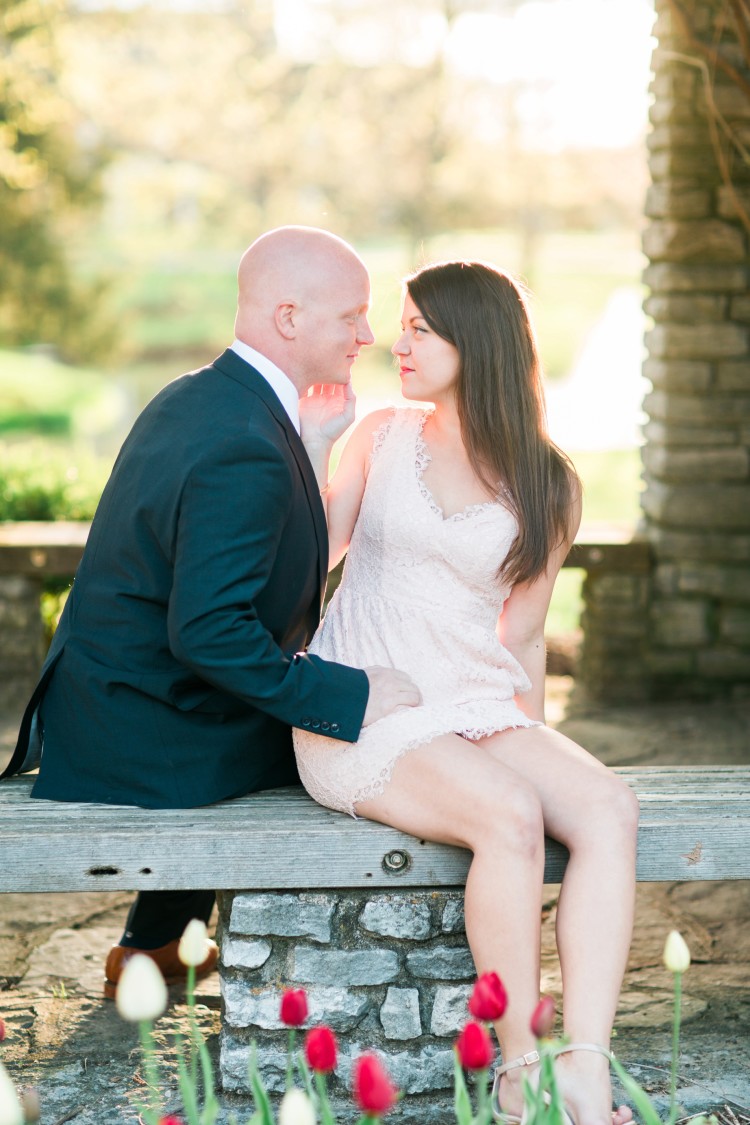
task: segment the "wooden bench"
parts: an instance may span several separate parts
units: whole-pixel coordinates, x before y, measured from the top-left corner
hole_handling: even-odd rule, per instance
[[[470,856],[462,849],[421,841],[390,828],[330,812],[314,803],[299,787],[278,789],[199,809],[149,810],[132,807],[29,800],[32,776],[9,779],[0,785],[0,892],[19,892],[169,889],[288,889],[455,886],[464,884]],[[641,801],[637,874],[640,881],[722,880],[750,878],[750,766],[618,768],[616,772],[633,786]],[[566,849],[548,840],[545,881],[559,883],[565,868]]]

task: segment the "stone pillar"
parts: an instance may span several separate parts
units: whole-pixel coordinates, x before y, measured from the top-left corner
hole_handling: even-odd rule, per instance
[[[748,236],[737,210],[735,191],[750,211],[750,168],[738,157],[714,111],[746,145],[750,134],[750,99],[717,65],[706,65],[670,0],[656,0],[657,18],[649,160],[652,182],[647,198],[644,249],[650,262],[644,276],[650,292],[644,307],[654,323],[647,335],[648,358],[643,370],[654,386],[644,405],[649,416],[644,454],[646,488],[642,498],[646,532],[654,553],[647,661],[654,695],[746,696],[750,677],[750,296],[748,292]],[[694,34],[709,48],[715,47],[747,80],[750,76],[724,0],[678,0]],[[724,184],[712,137],[718,137],[730,168],[733,187]]]
[[[280,996],[285,987],[305,987],[311,1012],[306,1026],[330,1025],[338,1036],[340,1063],[328,1086],[341,1123],[358,1119],[349,1094],[353,1059],[370,1047],[380,1052],[395,1083],[406,1095],[399,1111],[399,1121],[423,1125],[455,1125],[453,1106],[453,1042],[469,1018],[467,1004],[476,974],[464,931],[463,890],[405,889],[397,891],[340,890],[311,893],[267,892],[226,892],[219,894],[223,1011],[220,1062],[223,1089],[249,1095],[248,1070],[251,1041],[257,1043],[257,1060],[268,1090],[278,1093],[284,1089],[287,1033],[279,1018]]]
[[[46,644],[40,608],[42,579],[17,575],[0,575],[0,711],[6,714],[20,714],[33,691],[44,659]]]

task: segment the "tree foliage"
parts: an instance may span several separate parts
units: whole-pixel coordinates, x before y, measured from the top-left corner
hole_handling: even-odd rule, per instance
[[[76,133],[77,122],[62,90],[54,34],[56,22],[64,18],[60,0],[0,0],[0,338],[5,344],[50,343],[70,358],[92,357],[109,337],[98,321],[93,287],[86,290],[74,281],[69,263],[69,251],[79,235],[82,216],[96,198],[96,186],[103,155],[96,147],[84,144]]]

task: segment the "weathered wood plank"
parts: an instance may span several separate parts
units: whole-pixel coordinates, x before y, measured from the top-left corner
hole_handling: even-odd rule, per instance
[[[154,811],[124,806],[88,805],[29,800],[32,777],[15,778],[0,785],[0,891],[109,890],[202,888],[239,889],[423,886],[462,885],[470,858],[465,850],[421,841],[381,825],[336,814],[317,805],[299,788],[270,791],[200,809]],[[637,877],[643,881],[750,878],[750,767],[647,767],[616,770],[636,789],[642,804]],[[558,883],[564,871],[566,852],[559,844],[547,841],[545,881]]]
[[[73,575],[79,563],[89,533],[90,523],[72,521],[40,521],[0,523],[0,574],[37,575]]]

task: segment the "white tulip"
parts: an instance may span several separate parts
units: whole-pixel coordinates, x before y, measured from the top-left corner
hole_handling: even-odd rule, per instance
[[[187,925],[180,939],[178,947],[178,958],[185,966],[198,966],[205,961],[209,953],[209,942],[206,925],[203,921],[194,918]]]
[[[121,1017],[130,1022],[137,1022],[153,1020],[163,1013],[166,1007],[168,998],[167,989],[163,976],[154,961],[144,954],[139,953],[133,955],[126,963],[117,986],[116,995],[116,1006]]]
[[[690,953],[687,945],[679,932],[675,930],[669,934],[664,947],[663,960],[668,970],[675,973],[684,973],[691,963]]]
[[[292,1087],[285,1093],[279,1106],[278,1125],[316,1125],[316,1114],[312,1103],[307,1095],[301,1089]]]
[[[1,1061],[0,1064],[0,1125],[23,1125],[24,1119],[23,1111],[15,1087]]]

